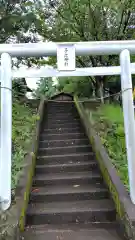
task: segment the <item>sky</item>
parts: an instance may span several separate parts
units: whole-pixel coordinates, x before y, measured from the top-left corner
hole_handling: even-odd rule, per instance
[[[36,84],[39,79],[40,78],[26,78],[26,82],[29,88],[32,89],[36,89],[37,88],[37,84]],[[23,66],[23,65],[18,68],[22,71],[26,69],[26,66]]]
[[[26,82],[28,87],[31,89],[36,89],[37,88],[37,84],[36,84],[39,79],[40,78],[26,78]]]
[[[37,82],[41,79],[39,78],[26,78],[26,82],[29,88],[32,89],[36,89],[37,87]],[[20,68],[18,68],[22,71],[26,69],[26,66],[22,66],[24,65],[20,66]],[[55,85],[57,83],[57,79],[55,77],[53,79]],[[51,66],[45,66],[47,69],[47,67],[51,68]]]

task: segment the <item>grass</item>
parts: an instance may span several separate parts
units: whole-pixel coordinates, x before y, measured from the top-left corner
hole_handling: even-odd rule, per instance
[[[15,189],[19,176],[19,174],[22,168],[24,157],[27,152],[29,149],[32,140],[32,136],[35,128],[36,121],[38,118],[36,111],[37,110],[24,103],[20,102],[17,97],[18,96],[16,91],[15,90],[13,96],[12,115],[12,143],[13,147],[12,154],[12,189]],[[1,96],[1,88],[0,90],[0,98]]]
[[[12,157],[12,188],[13,190],[16,186],[21,168],[23,163],[24,157],[29,147],[32,140],[32,137],[35,126],[36,121],[38,116],[37,117],[36,111],[25,104],[21,104],[18,100],[15,100],[13,103],[13,110],[12,114],[13,118],[12,135],[13,152]]]
[[[118,174],[123,182],[127,189],[129,188],[128,177],[128,170],[127,161],[126,150],[125,141],[123,113],[121,107],[117,105],[112,105],[106,104],[106,105],[99,107],[97,111],[93,111],[90,115],[91,120],[92,118],[92,122],[97,132],[100,136],[102,142],[106,148],[109,155],[113,163],[117,170]]]

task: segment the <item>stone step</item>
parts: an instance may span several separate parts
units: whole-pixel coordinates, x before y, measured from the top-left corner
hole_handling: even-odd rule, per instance
[[[68,154],[53,156],[55,155],[51,156],[43,156],[37,157],[37,162],[38,166],[40,164],[53,164],[51,163],[56,164],[54,163],[58,164],[67,163],[71,164],[69,163],[74,163],[86,161],[90,161],[88,162],[95,160],[95,154],[92,152],[87,152],[83,153]]]
[[[75,112],[67,111],[69,112],[64,111],[66,112],[62,111],[64,112],[57,112],[53,113],[55,112],[49,113],[47,113],[46,118],[49,119],[55,118],[56,119],[71,118],[75,117],[79,118],[79,117],[78,113],[74,111]]]
[[[60,133],[54,134],[47,134],[41,133],[40,140],[40,141],[43,140],[49,140],[47,141],[52,140],[63,140],[72,139],[85,138],[86,136],[86,134],[82,132],[83,133],[77,132],[73,132],[75,133],[70,132],[68,133],[64,133],[58,134]]]
[[[54,156],[58,155],[63,154],[63,155],[68,153],[69,154],[80,153],[91,152],[92,150],[91,146],[89,145],[74,145],[72,146],[60,147],[48,148],[50,147],[46,148],[39,148],[38,152],[38,156],[47,156],[50,155],[48,156],[56,155]]]
[[[115,221],[107,221],[103,222],[104,221],[100,222],[93,222],[77,223],[59,224],[50,224],[30,225],[26,225],[25,231],[27,232],[36,233],[34,232],[40,233],[44,233],[44,231],[47,231],[52,232],[50,231],[57,232],[67,232],[71,231],[75,232],[79,230],[78,229],[81,231],[92,230],[98,230],[107,228],[109,230],[114,230],[119,228],[119,222]]]
[[[44,124],[49,124],[47,123],[51,124],[55,124],[58,123],[56,124],[60,123],[58,124],[72,123],[79,123],[80,121],[80,119],[78,118],[73,117],[71,118],[59,119],[55,119],[54,117],[50,119],[44,119],[43,123],[44,121]]]
[[[51,186],[39,187],[33,187],[31,193],[30,198],[30,202],[51,202],[56,201],[60,202],[65,201],[70,201],[89,200],[94,200],[108,198],[109,196],[109,194],[105,186],[104,186],[100,184],[87,184],[85,185],[81,184],[79,185],[70,185],[72,186],[66,185]]]
[[[63,123],[59,122],[55,123],[55,122],[50,124],[49,122],[47,123],[45,122],[43,126],[43,130],[48,129],[64,128],[69,128],[82,127],[81,123],[80,122],[80,121],[76,122],[67,122]]]
[[[51,109],[52,108],[62,108],[67,109],[68,107],[72,108],[70,107],[75,108],[74,102],[62,102],[64,103],[60,102],[52,102],[47,104],[47,108]]]
[[[96,227],[92,226],[92,228],[90,223],[84,224],[76,224],[75,228],[73,224],[68,224],[68,226],[62,225],[57,225],[50,227],[50,225],[41,225],[34,225],[30,228],[31,227],[26,228],[26,230],[23,234],[23,240],[46,240],[44,239],[51,240],[100,240],[121,240],[121,239],[118,233],[119,230],[117,225],[116,224],[115,228],[111,226],[114,224],[109,222],[107,225],[107,223],[103,224],[106,226],[103,229],[102,224],[103,223],[98,223]]]
[[[54,140],[50,141],[44,140],[46,141],[40,141],[39,144],[39,148],[55,147],[63,147],[67,146],[80,145],[85,145],[89,144],[89,140],[87,138],[83,138],[81,139],[77,139],[61,140]]]
[[[68,113],[72,114],[70,113],[74,114],[78,114],[78,112],[75,108],[71,107],[67,107],[66,109],[64,108],[55,108],[47,109],[46,112],[47,115],[60,114],[70,114]]]
[[[67,127],[69,128],[66,127],[62,128],[59,126],[60,127],[52,128],[44,129],[44,134],[54,134],[59,133],[57,134],[72,132],[72,133],[75,132],[75,133],[78,132],[83,133],[84,131],[82,127]]]
[[[85,161],[83,162],[67,163],[57,164],[59,163],[53,164],[46,164],[36,165],[36,169],[35,169],[37,174],[55,173],[66,172],[74,172],[87,171],[95,169],[97,169],[97,162],[95,161],[85,162]]]
[[[49,173],[44,175],[38,174],[33,178],[33,186],[37,186],[41,187],[47,185],[56,185],[60,184],[65,185],[65,184],[72,185],[89,184],[95,183],[100,183],[103,181],[102,177],[97,169],[93,171],[85,172],[77,172],[59,173]]]
[[[28,206],[27,217],[27,224],[50,224],[48,223],[55,224],[74,223],[95,222],[110,221],[114,221],[116,218],[116,214],[114,206],[111,200],[105,199],[101,200],[93,200],[77,201],[57,202],[37,203],[33,203]]]

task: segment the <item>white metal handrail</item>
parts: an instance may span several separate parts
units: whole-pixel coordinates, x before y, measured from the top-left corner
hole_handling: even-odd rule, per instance
[[[134,172],[135,166],[134,152],[135,146],[135,135],[134,112],[132,89],[132,83],[131,74],[135,74],[135,64],[130,63],[130,53],[135,55],[135,41],[110,41],[106,42],[86,42],[74,43],[76,55],[99,55],[116,54],[120,54],[120,66],[106,67],[84,68],[78,68],[74,71],[59,71],[56,69],[49,69],[43,68],[35,70],[31,69],[24,71],[11,69],[11,56],[24,56],[28,57],[33,56],[53,56],[57,54],[57,43],[23,44],[0,44],[1,64],[0,72],[1,78],[1,138],[0,161],[0,206],[2,210],[8,209],[11,203],[11,159],[12,125],[12,78],[17,77],[38,77],[71,76],[86,76],[109,75],[121,75],[122,96],[123,102],[124,122],[126,142],[128,165],[130,192],[131,201],[135,204],[135,176]],[[67,45],[68,48],[68,44],[74,44],[69,42]]]

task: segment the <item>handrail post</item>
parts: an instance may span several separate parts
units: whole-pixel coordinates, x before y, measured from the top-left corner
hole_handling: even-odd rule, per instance
[[[10,207],[11,201],[11,168],[12,148],[12,68],[11,70],[12,65],[11,58],[9,54],[4,52],[1,56],[1,134],[0,138],[1,138],[0,159],[0,207],[2,211],[6,210]]]
[[[127,152],[128,168],[129,182],[130,190],[130,194],[131,200],[135,205],[135,128],[134,109],[133,103],[132,84],[131,70],[130,63],[130,54],[128,50],[126,49],[122,51],[120,55],[121,74],[121,78],[122,98],[123,105],[124,119],[124,126],[125,130],[126,146]]]

